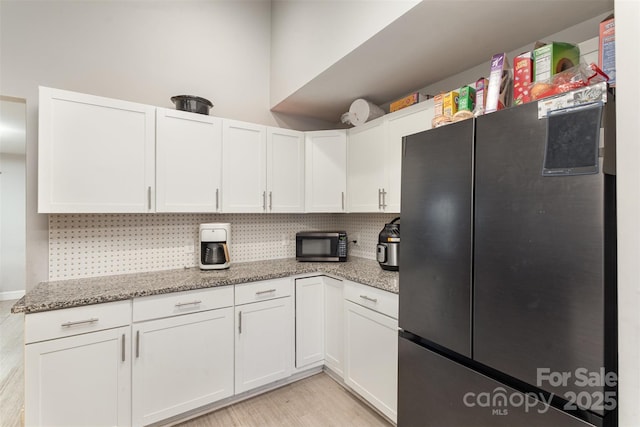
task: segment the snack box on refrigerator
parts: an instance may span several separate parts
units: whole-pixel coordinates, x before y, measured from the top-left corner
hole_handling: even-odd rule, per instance
[[[505,104],[502,95],[503,88],[506,88],[506,83],[503,87],[503,79],[508,79],[508,71],[507,67],[508,61],[505,53],[494,54],[491,60],[490,72],[486,98],[486,105],[485,110],[487,113],[499,110],[505,108]]]
[[[473,111],[475,106],[476,98],[476,91],[474,87],[468,85],[464,86],[460,89],[458,100],[458,111]]]
[[[480,115],[484,113],[486,106],[486,93],[488,85],[488,79],[481,77],[475,82],[476,100],[476,106],[473,112],[477,115]]]
[[[615,21],[612,14],[600,23],[599,34],[599,49],[598,64],[601,70],[608,75],[609,79],[608,82],[610,86],[615,86],[616,77],[615,56]]]
[[[531,101],[530,92],[529,92],[533,77],[533,56],[531,52],[525,52],[514,58],[514,63],[513,70],[514,76],[513,97],[514,105],[522,104]]]
[[[456,91],[452,91],[447,93],[443,97],[443,114],[450,117],[454,115],[458,110],[458,105],[459,93]]]
[[[580,56],[580,51],[578,46],[568,43],[552,42],[534,50],[534,81],[538,82],[550,79],[554,75],[573,67],[579,64]]]

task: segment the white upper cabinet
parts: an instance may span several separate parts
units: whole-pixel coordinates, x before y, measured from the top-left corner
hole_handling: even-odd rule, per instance
[[[40,86],[39,99],[38,197],[38,212],[45,213],[141,213],[154,211],[154,181],[155,107],[124,101],[48,88]]]
[[[222,210],[226,213],[258,213],[265,212],[267,205],[266,182],[266,127],[260,125],[232,120],[223,119],[222,144],[223,173],[222,180]]]
[[[434,116],[432,100],[428,100],[415,106],[385,116],[387,132],[385,151],[387,178],[385,201],[385,212],[396,213],[400,213],[401,177],[402,149],[402,137],[430,129],[431,129],[431,122]]]
[[[305,179],[304,172],[304,133],[299,131],[268,127],[267,134],[267,212],[280,213],[299,213],[304,212],[304,183]]]
[[[323,131],[305,132],[305,206],[306,212],[345,212],[346,198],[346,130],[329,130]]]
[[[347,211],[352,212],[383,212],[385,205],[384,199],[388,189],[386,183],[386,169],[388,161],[385,156],[386,141],[385,122],[382,118],[347,131],[347,190],[348,198]]]
[[[206,115],[168,109],[158,108],[156,114],[156,212],[220,212],[220,204],[222,153],[222,119]]]
[[[348,129],[347,180],[347,190],[348,198],[347,211],[352,212],[377,212],[396,213],[400,212],[402,150],[402,140],[404,136],[430,129],[433,116],[433,101],[426,102],[389,114],[358,127]]]

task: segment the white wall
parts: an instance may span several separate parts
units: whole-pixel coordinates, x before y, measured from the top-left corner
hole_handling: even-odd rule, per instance
[[[636,0],[615,0],[616,23],[617,126],[618,266],[619,354],[619,394],[620,426],[640,426],[640,342],[640,268],[639,260],[640,252],[640,167],[640,147],[639,143],[640,127],[637,103],[640,98],[640,88],[638,81],[640,66],[638,51],[640,44],[640,3]]]
[[[310,0],[305,1],[272,0],[271,86],[271,106],[273,107],[324,71],[354,49],[420,2],[412,0]]]

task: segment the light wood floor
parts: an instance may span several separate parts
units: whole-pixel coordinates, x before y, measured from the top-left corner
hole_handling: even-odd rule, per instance
[[[24,319],[24,314],[10,314],[10,308],[16,301],[0,301],[0,426],[5,427],[21,427],[21,410],[23,405],[24,387],[23,351]]]
[[[333,380],[326,373],[321,373],[273,391],[219,410],[181,424],[180,427],[228,427],[232,426],[253,427],[295,427],[299,426],[312,427],[343,427],[391,427],[388,422]]]
[[[325,374],[321,373],[284,387],[180,424],[181,427],[254,427],[299,427],[327,426],[344,427],[391,427],[388,422]],[[10,308],[15,301],[0,301],[0,427],[21,427],[20,411],[23,405],[24,385],[23,350],[24,314],[10,314]]]

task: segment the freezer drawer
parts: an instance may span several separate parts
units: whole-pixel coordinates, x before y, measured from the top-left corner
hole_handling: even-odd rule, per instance
[[[525,395],[417,344],[404,338],[399,338],[399,362],[398,427],[420,427],[464,426],[483,427],[533,427],[584,427],[601,424],[590,424]]]

